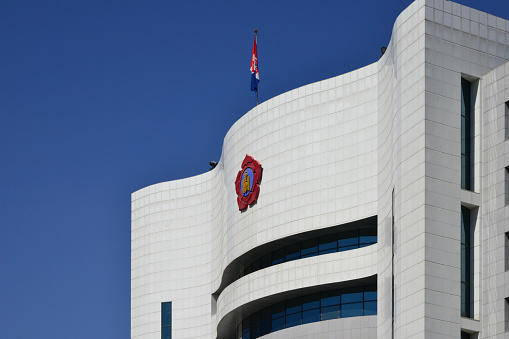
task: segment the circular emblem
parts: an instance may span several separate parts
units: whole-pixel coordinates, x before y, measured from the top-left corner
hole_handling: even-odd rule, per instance
[[[261,178],[262,170],[260,163],[247,154],[242,164],[242,169],[238,173],[235,184],[239,209],[240,210],[245,210],[249,206],[256,202],[259,194],[259,186]]]

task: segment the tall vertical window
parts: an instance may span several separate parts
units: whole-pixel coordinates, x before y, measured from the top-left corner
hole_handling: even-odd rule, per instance
[[[461,78],[461,188],[467,190],[472,190],[472,175],[471,148],[472,144],[471,133],[472,126],[471,122],[472,118],[471,101],[471,83],[464,78]]]
[[[170,339],[173,337],[171,336],[172,330],[172,307],[171,302],[164,302],[162,303],[161,304],[161,339]]]
[[[505,298],[504,306],[504,310],[505,326],[505,331],[508,332],[509,330],[509,298]]]
[[[506,102],[505,103],[505,108],[504,106],[505,112],[504,116],[505,128],[505,139],[508,140],[509,140],[509,101],[508,101]]]
[[[472,257],[471,259],[472,243],[471,230],[470,215],[470,211],[467,207],[461,206],[461,316],[470,318],[472,317],[471,306],[472,285],[471,269]]]
[[[509,271],[509,232],[506,232],[505,235],[504,239],[505,245],[504,243],[505,251],[505,271]]]
[[[509,205],[509,167],[505,167],[504,176],[504,193],[505,205]]]

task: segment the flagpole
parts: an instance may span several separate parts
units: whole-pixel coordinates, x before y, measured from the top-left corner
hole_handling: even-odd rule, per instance
[[[257,86],[256,97],[256,104],[258,107],[258,93],[259,89]],[[254,33],[255,31],[255,35],[256,47],[257,45],[257,35],[258,29],[255,28]]]

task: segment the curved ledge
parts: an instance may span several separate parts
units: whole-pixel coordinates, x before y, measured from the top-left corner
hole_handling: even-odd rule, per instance
[[[282,247],[318,237],[333,235],[345,232],[353,231],[366,228],[366,225],[373,225],[376,230],[377,220],[377,216],[371,216],[371,217],[358,220],[344,224],[296,234],[282,239],[278,239],[261,245],[243,254],[235,259],[223,270],[222,275],[221,284],[218,290],[213,294],[218,297],[226,287],[235,281],[238,280],[239,272],[249,264],[254,258],[258,258],[275,250]],[[298,260],[303,260],[299,258]]]
[[[238,322],[252,312],[276,302],[308,293],[312,293],[314,288],[322,290],[325,284],[331,287],[336,284],[338,288],[368,284],[376,281],[377,267],[377,246],[374,245],[349,251],[313,257],[276,265],[250,274],[236,281],[224,289],[223,293],[219,296],[217,304],[217,331],[218,337],[223,337],[227,333],[233,333]]]

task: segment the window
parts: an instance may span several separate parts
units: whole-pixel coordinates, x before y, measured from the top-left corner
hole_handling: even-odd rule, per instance
[[[377,243],[377,217],[373,217],[354,222],[348,229],[350,230],[312,238],[291,244],[268,253],[263,256],[252,261],[240,272],[239,278],[265,268],[282,263],[314,256],[345,251],[372,245]]]
[[[505,331],[508,332],[509,332],[509,298],[505,298],[504,306],[505,306],[504,310],[505,326]]]
[[[471,275],[472,255],[471,257],[472,247],[471,225],[470,218],[470,211],[466,206],[461,206],[461,316],[470,318],[472,317],[471,306],[471,296],[473,292],[472,279]]]
[[[162,303],[161,304],[161,339],[170,339],[173,337],[171,336],[172,330],[171,332],[172,324],[172,309],[171,302],[164,302]]]
[[[470,334],[466,332],[462,331],[461,332],[461,339],[470,339]]]
[[[461,80],[461,188],[467,190],[472,190],[472,168],[471,155],[472,151],[471,147],[472,143],[471,132],[472,126],[471,119],[472,121],[471,106],[471,83],[466,79],[462,77]]]
[[[377,315],[377,294],[376,285],[369,285],[351,288],[338,289],[311,294],[291,299],[265,308],[250,315],[240,322],[237,329],[237,338],[256,338],[280,330],[291,327],[325,320],[359,316]]]
[[[504,195],[505,205],[509,205],[509,167],[505,167],[504,176]]]
[[[504,106],[505,112],[504,118],[505,126],[505,139],[508,140],[509,140],[509,101],[508,101],[506,102],[505,103],[505,108]]]
[[[506,231],[504,240],[505,242],[505,270],[508,271],[509,269],[509,232],[507,232]]]

